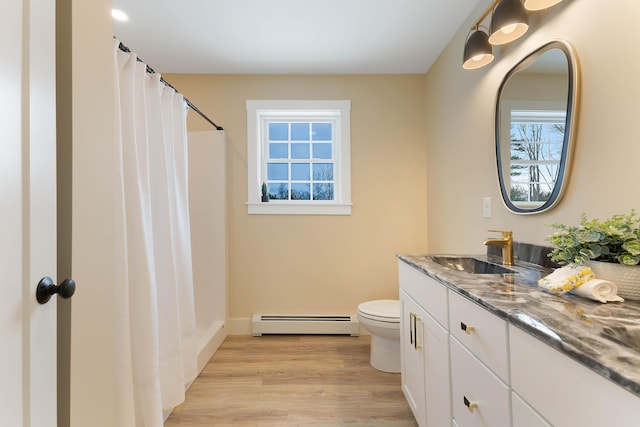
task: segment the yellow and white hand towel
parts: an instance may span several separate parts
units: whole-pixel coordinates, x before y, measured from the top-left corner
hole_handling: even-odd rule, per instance
[[[550,274],[542,278],[538,282],[538,286],[544,290],[555,295],[559,296],[576,288],[582,285],[586,282],[594,278],[594,276],[590,268],[585,266],[566,266],[557,269]]]

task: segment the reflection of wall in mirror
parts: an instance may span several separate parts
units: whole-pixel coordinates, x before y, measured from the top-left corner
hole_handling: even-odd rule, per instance
[[[562,101],[566,106],[568,91],[568,80],[566,71],[562,74],[546,74],[528,73],[520,72],[513,76],[504,87],[501,96],[501,101],[517,101],[521,100],[534,101]]]

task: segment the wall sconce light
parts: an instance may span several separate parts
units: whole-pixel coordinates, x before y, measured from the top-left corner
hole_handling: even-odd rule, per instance
[[[537,11],[545,9],[555,5],[563,0],[525,0],[524,3],[525,8],[530,11]]]
[[[527,13],[521,0],[501,0],[494,9],[491,19],[489,42],[494,45],[500,45],[508,43],[517,39],[526,33],[529,27]]]
[[[489,41],[489,35],[479,27],[475,27],[470,33],[465,43],[463,58],[463,69],[474,69],[482,67],[493,61],[494,57],[493,52],[493,48]]]
[[[474,24],[466,41],[463,54],[463,69],[477,69],[489,64],[494,58],[491,45],[502,45],[515,40],[525,34],[529,28],[527,11],[535,11],[545,9],[558,3],[563,0],[523,0],[494,0]],[[487,18],[491,13],[490,28],[488,34],[481,30],[481,23]]]

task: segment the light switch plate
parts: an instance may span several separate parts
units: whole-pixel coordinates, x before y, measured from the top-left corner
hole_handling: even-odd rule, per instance
[[[491,197],[484,197],[482,206],[483,208],[483,217],[486,218],[491,218],[492,216],[492,208]]]

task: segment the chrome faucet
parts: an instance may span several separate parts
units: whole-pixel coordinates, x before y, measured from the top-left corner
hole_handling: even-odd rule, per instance
[[[499,246],[502,248],[502,252],[503,264],[509,266],[513,265],[513,242],[512,231],[496,230],[487,230],[493,232],[499,232],[503,234],[501,238],[488,239],[483,242],[484,245],[493,246]]]

